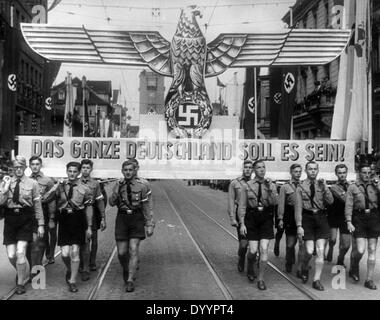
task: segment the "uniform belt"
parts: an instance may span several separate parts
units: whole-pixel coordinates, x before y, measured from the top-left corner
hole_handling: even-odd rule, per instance
[[[32,215],[33,213],[33,211],[31,207],[26,207],[22,208],[6,208],[6,214],[19,215]]]
[[[377,209],[373,208],[371,209],[364,209],[354,210],[354,214],[360,215],[367,214],[376,213],[378,212]]]
[[[141,213],[141,210],[139,209],[119,209],[118,212],[120,214],[124,214],[129,215]]]
[[[272,206],[257,206],[259,207],[249,208],[248,207],[248,212],[253,213],[266,213],[270,212],[273,208]]]
[[[326,210],[324,209],[322,209],[324,210],[315,208],[313,209],[303,209],[303,213],[310,215],[313,215],[326,214]]]
[[[64,214],[72,214],[83,210],[74,209],[70,208],[61,208],[63,209],[59,209],[59,213]]]

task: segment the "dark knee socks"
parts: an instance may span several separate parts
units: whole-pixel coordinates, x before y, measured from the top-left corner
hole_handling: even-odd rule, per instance
[[[302,269],[306,271],[308,271],[309,263],[312,257],[312,254],[310,254],[305,251],[304,253],[303,260]]]
[[[118,255],[118,258],[120,263],[124,270],[128,270],[129,268],[129,255],[127,254],[121,254],[123,255]]]
[[[246,247],[239,247],[238,252],[239,257],[242,257],[246,255],[247,249]]]
[[[363,255],[363,253],[355,252],[351,254],[351,270],[355,272],[358,272],[359,270],[359,264],[361,259]]]
[[[295,247],[286,247],[286,262],[290,264],[294,264],[295,262]]]

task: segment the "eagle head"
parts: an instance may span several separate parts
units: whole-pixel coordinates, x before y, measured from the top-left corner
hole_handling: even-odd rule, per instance
[[[185,12],[189,15],[195,17],[199,16],[201,19],[203,16],[200,9],[197,5],[191,5],[186,8],[185,7]]]
[[[177,36],[186,37],[198,37],[202,35],[201,31],[197,22],[196,19],[197,16],[201,18],[203,17],[201,11],[199,7],[195,5],[192,5],[182,9],[181,14],[180,20],[178,24],[176,34]]]

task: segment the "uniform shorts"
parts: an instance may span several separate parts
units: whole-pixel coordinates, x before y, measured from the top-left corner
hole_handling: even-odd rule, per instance
[[[347,228],[347,223],[346,223],[344,215],[338,215],[333,213],[328,215],[328,223],[330,228],[338,228],[341,234],[350,234],[349,230]]]
[[[290,236],[296,236],[297,234],[297,228],[295,220],[294,211],[294,207],[286,206],[285,209],[283,221],[286,234]]]
[[[28,212],[20,214],[16,214],[9,210],[5,209],[4,229],[3,236],[3,244],[6,245],[16,244],[19,241],[25,241],[29,242],[33,240],[33,225],[35,218],[32,212]]]
[[[146,236],[145,233],[145,219],[142,213],[126,214],[118,213],[116,218],[115,227],[115,237],[116,241],[127,241],[132,238],[137,239],[144,240]]]
[[[352,237],[356,238],[364,238],[368,239],[373,238],[378,238],[380,235],[380,218],[377,212],[367,214],[353,214],[352,221],[353,226],[354,224],[355,230]]]
[[[261,213],[255,210],[247,210],[245,217],[245,223],[247,230],[247,239],[250,241],[259,241],[263,239],[267,239],[269,240],[274,238],[274,215],[272,209],[267,209]]]
[[[323,213],[313,214],[307,213],[303,210],[302,219],[302,226],[304,230],[304,240],[307,241],[311,240],[315,241],[319,239],[328,239],[330,235],[330,229],[327,218],[327,215]]]
[[[72,213],[58,213],[58,246],[77,245],[82,245],[86,243],[86,239],[87,219],[84,210],[79,210]]]
[[[247,237],[241,234],[240,231],[240,222],[237,227],[236,226],[238,239],[239,241],[243,240],[247,240]],[[236,221],[239,221],[238,216],[236,211]]]

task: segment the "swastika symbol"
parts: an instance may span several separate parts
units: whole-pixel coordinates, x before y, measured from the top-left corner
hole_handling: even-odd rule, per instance
[[[8,77],[8,88],[12,91],[16,91],[17,89],[17,79],[15,74],[10,74]]]
[[[278,93],[275,93],[274,98],[274,102],[277,104],[281,104],[282,102],[282,94],[280,92],[276,92]]]
[[[289,72],[289,73],[286,74],[284,82],[284,87],[287,93],[289,94],[293,89],[295,85],[295,78],[293,74]]]
[[[51,110],[52,102],[52,101],[51,97],[48,97],[45,101],[45,106],[47,110]]]
[[[189,104],[185,105],[180,105],[178,108],[178,116],[177,121],[179,126],[193,127],[194,126],[198,125],[199,121],[199,109],[197,105]]]

